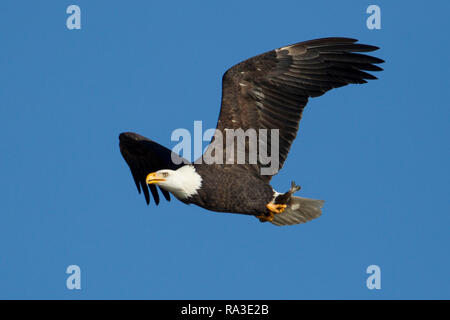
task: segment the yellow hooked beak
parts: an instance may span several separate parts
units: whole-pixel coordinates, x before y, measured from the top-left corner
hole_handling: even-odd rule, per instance
[[[153,173],[148,174],[146,178],[146,183],[148,184],[152,184],[165,181],[164,177],[163,179],[160,173],[159,175],[157,172],[153,172]]]

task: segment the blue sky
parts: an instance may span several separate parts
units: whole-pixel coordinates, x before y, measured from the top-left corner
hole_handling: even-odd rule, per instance
[[[450,298],[449,167],[449,44],[446,38],[450,5],[445,0],[431,3],[380,1],[253,1],[164,1],[4,1],[0,1],[0,134],[1,138],[0,169],[0,298],[47,299],[413,299]],[[378,81],[338,89],[309,102],[285,167],[271,182],[276,190],[286,190],[294,179],[302,188],[299,195],[326,200],[322,217],[309,223],[285,228],[260,223],[252,217],[212,213],[195,206],[187,206],[176,200],[147,207],[142,195],[138,195],[128,169],[118,150],[118,133],[134,130],[171,148],[177,143],[169,141],[171,132],[177,128],[193,129],[193,120],[202,120],[204,129],[214,127],[219,113],[222,74],[232,65],[257,54],[292,43],[327,36],[345,36],[382,47],[375,55],[386,60]],[[81,7],[82,30],[66,29],[66,8],[73,3]],[[75,264],[81,268],[81,290],[66,289],[66,267]],[[366,268],[373,264],[381,267],[381,291],[366,288]],[[372,3],[381,7],[381,30],[368,30],[366,8]]]

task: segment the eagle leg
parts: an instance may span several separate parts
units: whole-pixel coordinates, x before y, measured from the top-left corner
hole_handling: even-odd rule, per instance
[[[268,212],[264,214],[255,216],[262,222],[269,222],[273,221],[275,214],[280,214],[286,209],[292,195],[293,194],[301,189],[301,187],[296,185],[294,181],[292,181],[290,190],[285,193],[278,196],[274,201],[270,202],[266,205]]]
[[[269,202],[266,206],[266,207],[269,211],[268,213],[260,215],[255,216],[258,218],[259,218],[260,222],[271,222],[274,218],[274,214],[279,214],[283,212],[286,209],[287,205],[285,204],[276,204],[272,202]]]
[[[266,208],[271,212],[269,213],[275,214],[279,214],[283,212],[286,209],[287,205],[285,204],[276,204],[272,202],[269,202],[266,206]]]

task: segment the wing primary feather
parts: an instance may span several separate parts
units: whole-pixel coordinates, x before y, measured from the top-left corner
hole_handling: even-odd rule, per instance
[[[119,135],[119,146],[122,155],[129,167],[133,178],[139,193],[143,192],[146,203],[150,205],[150,192],[157,206],[160,202],[160,198],[157,187],[154,185],[147,185],[145,179],[148,174],[163,169],[170,169],[175,170],[187,163],[190,163],[186,160],[181,158],[181,164],[175,164],[172,160],[172,158],[180,158],[170,150],[159,144],[147,138],[135,133],[129,132],[124,132]],[[169,193],[161,189],[162,193],[166,200],[170,201],[170,197]]]
[[[150,190],[152,194],[156,205],[158,205],[160,201],[159,195],[156,187],[154,187],[156,186],[152,184],[150,185],[149,186]]]

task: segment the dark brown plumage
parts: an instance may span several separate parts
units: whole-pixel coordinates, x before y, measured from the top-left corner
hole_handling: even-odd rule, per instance
[[[376,51],[379,47],[354,43],[358,40],[346,38],[326,38],[303,42],[271,51],[246,60],[229,69],[224,75],[222,81],[222,104],[218,122],[217,129],[223,132],[226,128],[233,129],[241,128],[245,131],[250,128],[280,129],[279,169],[281,169],[286,159],[292,143],[296,136],[303,110],[308,101],[308,97],[317,97],[332,89],[352,83],[366,83],[366,80],[378,78],[362,70],[377,71],[383,70],[374,64],[383,63],[381,59],[358,53]],[[268,150],[270,150],[270,139],[268,139]],[[270,180],[271,176],[265,176],[265,180]]]

